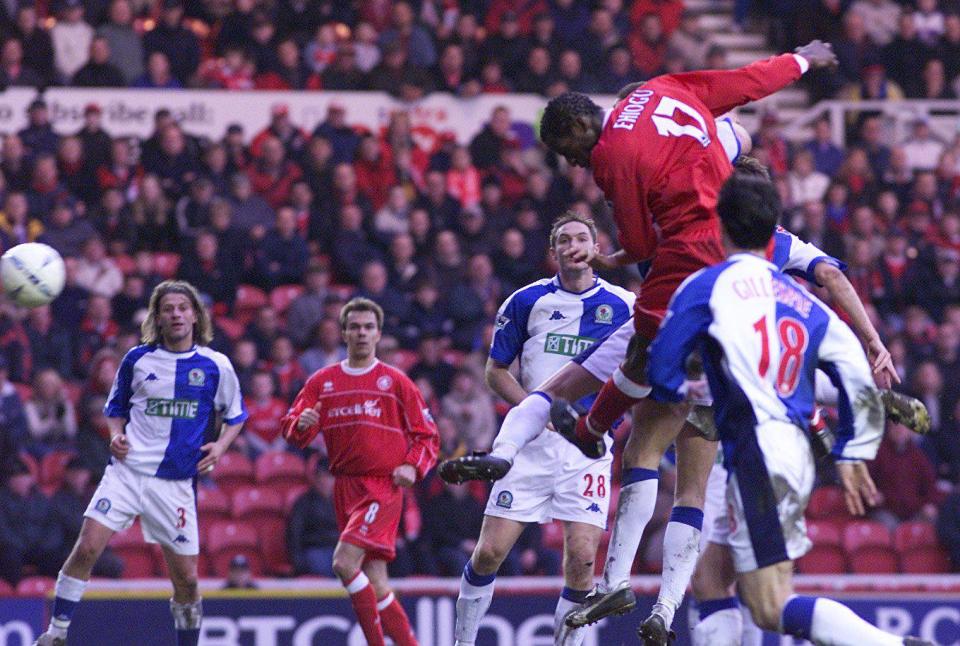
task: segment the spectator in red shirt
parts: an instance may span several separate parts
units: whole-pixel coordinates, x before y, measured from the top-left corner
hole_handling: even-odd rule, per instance
[[[636,0],[633,4],[630,15],[630,21],[634,31],[642,29],[642,24],[646,15],[651,13],[659,16],[661,21],[663,33],[668,37],[679,26],[684,6],[683,0]]]
[[[244,398],[249,416],[240,439],[245,441],[248,456],[253,459],[266,452],[276,450],[284,450],[286,443],[280,435],[279,419],[285,414],[287,406],[283,400],[275,396],[275,383],[272,375],[265,371],[257,371],[252,377],[250,394]]]
[[[273,378],[277,387],[276,394],[285,402],[291,402],[296,394],[304,384],[307,376],[295,358],[293,343],[287,335],[279,335],[271,342],[269,361],[265,364]]]
[[[357,151],[357,158],[354,164],[357,188],[371,201],[374,210],[380,209],[387,200],[388,193],[391,187],[397,184],[397,178],[395,170],[384,152],[380,142],[377,137],[368,134],[361,141]]]
[[[937,490],[935,471],[927,455],[913,440],[913,433],[902,425],[890,423],[875,460],[868,465],[878,488],[878,505],[871,513],[871,517],[882,522],[892,529],[901,521],[924,520],[935,522],[937,518],[937,507],[942,498]]]
[[[302,171],[298,165],[288,158],[282,142],[274,136],[264,139],[260,153],[248,170],[252,188],[257,193],[274,209],[278,208],[288,202],[292,185],[303,177]]]

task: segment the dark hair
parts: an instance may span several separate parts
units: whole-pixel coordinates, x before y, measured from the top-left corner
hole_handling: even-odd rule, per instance
[[[569,134],[575,121],[580,117],[596,115],[598,119],[602,117],[602,109],[591,100],[589,96],[576,92],[565,92],[549,101],[542,116],[539,130],[541,140],[549,146],[549,142],[554,141]]]
[[[744,176],[752,176],[761,178],[770,181],[770,175],[768,169],[756,158],[745,155],[740,155],[734,163],[734,172],[739,175]]]
[[[734,173],[721,188],[717,208],[718,214],[725,232],[732,242],[738,247],[744,249],[759,249],[767,246],[780,216],[780,200],[776,189],[770,181],[761,176],[741,173]]]

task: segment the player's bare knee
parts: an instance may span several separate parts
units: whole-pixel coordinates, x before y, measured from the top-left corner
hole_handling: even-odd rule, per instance
[[[719,571],[714,567],[702,560],[697,565],[694,571],[691,581],[691,588],[694,596],[698,601],[705,600],[719,599],[729,596],[728,586],[721,579]]]
[[[505,558],[508,551],[500,547],[489,542],[481,542],[477,544],[472,557],[472,561],[475,571],[479,574],[485,575],[495,573],[499,568]]]
[[[78,540],[68,560],[68,565],[70,569],[79,569],[90,572],[100,556],[102,549],[97,543],[82,536]]]
[[[332,568],[337,577],[344,582],[351,580],[357,573],[360,568],[356,562],[352,559],[343,555],[339,555],[335,553],[332,562]]]
[[[743,599],[749,609],[754,622],[760,629],[777,632],[779,629],[782,611],[782,607],[778,600],[766,595],[760,595],[746,594]]]

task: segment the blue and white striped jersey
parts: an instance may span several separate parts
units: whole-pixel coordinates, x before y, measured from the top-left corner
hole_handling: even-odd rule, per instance
[[[562,288],[558,277],[534,282],[513,293],[502,305],[497,315],[490,357],[507,366],[519,357],[519,383],[528,391],[535,388],[572,359],[599,339],[605,337],[630,318],[636,296],[631,292],[597,277],[593,286],[581,293],[568,292]]]
[[[803,241],[794,234],[779,225],[775,231],[767,250],[767,258],[782,272],[792,276],[800,277],[814,284],[818,284],[814,275],[814,268],[821,263],[826,263],[836,267],[842,272],[848,266],[840,260],[827,254],[814,245]]]
[[[677,290],[656,338],[651,345],[647,376],[653,391],[651,396],[660,401],[678,401],[684,397],[685,360],[694,349],[699,351],[713,396],[716,424],[727,456],[736,455],[738,441],[747,429],[752,430],[770,420],[787,422],[806,429],[814,408],[814,373],[819,366],[840,391],[838,406],[840,420],[833,454],[844,459],[873,459],[883,433],[883,410],[866,357],[854,333],[828,307],[768,261],[750,254],[735,254],[726,261],[693,274]]]
[[[191,478],[197,475],[196,466],[201,457],[200,447],[205,441],[206,430],[214,423],[216,414],[222,414],[226,424],[236,424],[247,418],[236,374],[228,358],[222,354],[203,346],[197,346],[186,352],[172,352],[155,345],[141,345],[130,350],[123,359],[117,373],[105,409],[107,417],[127,419],[125,431],[131,449],[124,461],[127,466],[140,473],[172,480]]]

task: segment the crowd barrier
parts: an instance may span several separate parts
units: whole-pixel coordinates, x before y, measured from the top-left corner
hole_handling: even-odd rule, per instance
[[[258,590],[222,590],[222,581],[206,580],[201,584],[205,613],[200,646],[363,646],[364,640],[343,589],[331,580],[298,579],[294,580],[260,580]],[[891,633],[918,635],[943,646],[960,646],[960,575],[929,576],[798,576],[798,591],[840,599],[860,615]],[[93,581],[75,616],[69,643],[93,646],[163,646],[175,642],[168,604],[169,584],[160,580]],[[482,624],[477,646],[552,646],[553,610],[562,581],[558,578],[502,577],[497,581],[494,601]],[[410,617],[421,646],[452,646],[458,579],[412,578],[395,582],[395,587]],[[48,620],[49,600],[43,597],[0,597],[0,646],[29,646]],[[636,577],[633,582],[638,594],[638,609],[629,615],[604,621],[590,628],[583,646],[637,645],[635,626],[653,606],[658,577]],[[680,646],[688,644],[686,603],[675,620]],[[764,646],[792,646],[801,642],[771,634],[766,636]]]

